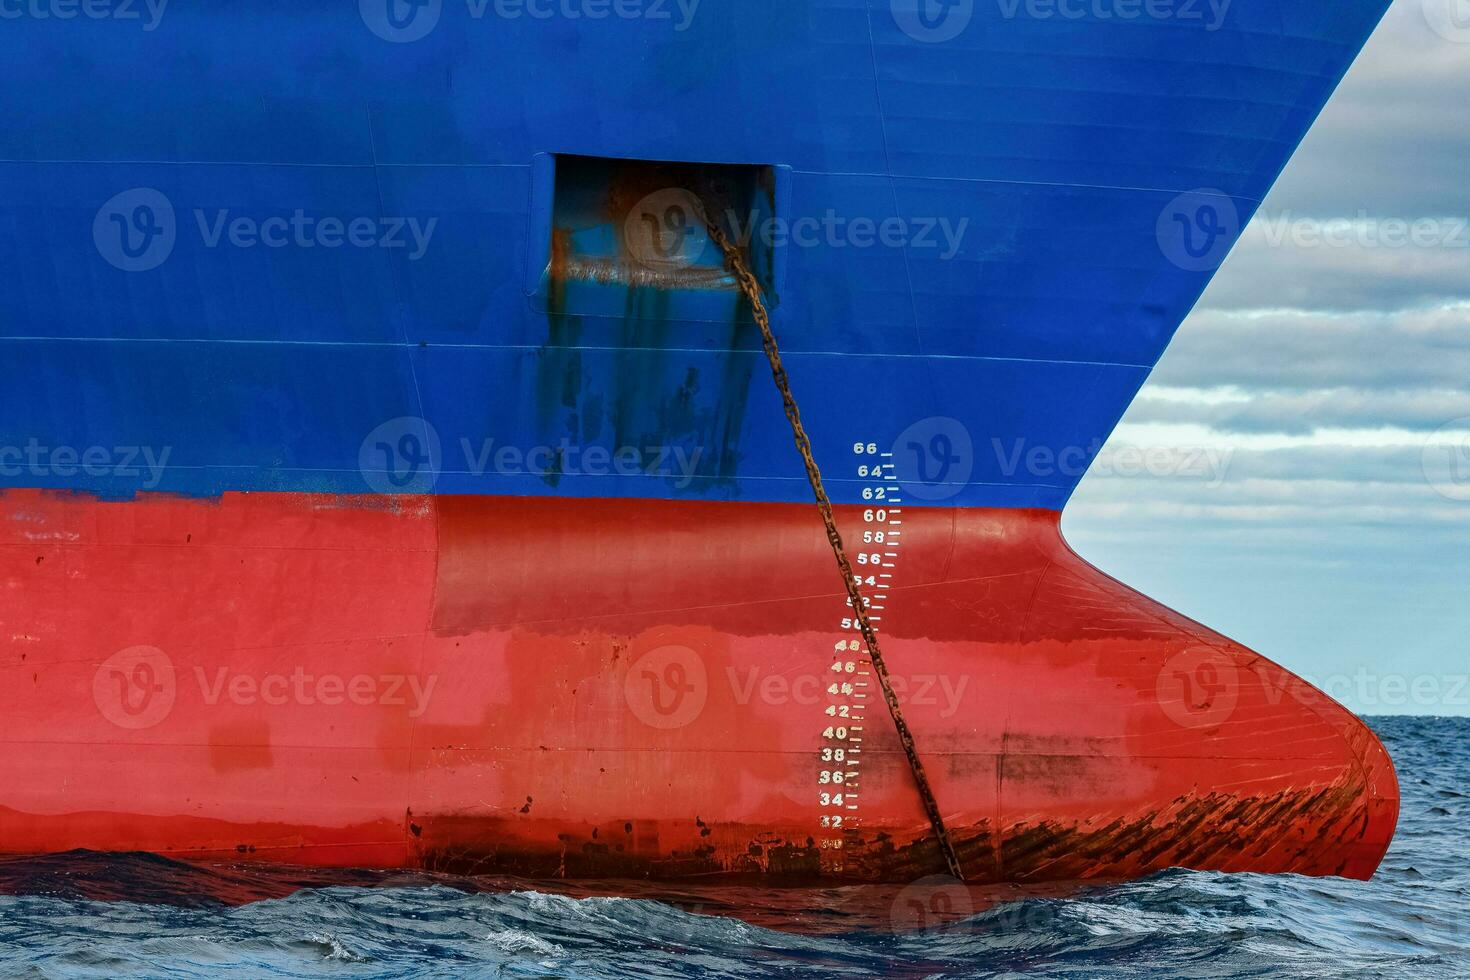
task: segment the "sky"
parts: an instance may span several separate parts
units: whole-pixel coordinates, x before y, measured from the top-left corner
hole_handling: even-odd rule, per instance
[[[1296,671],[1360,714],[1470,715],[1470,1],[1397,0],[1175,339],[1064,513],[1063,533],[1078,552],[1113,576]],[[1458,4],[1465,29],[1443,17]]]

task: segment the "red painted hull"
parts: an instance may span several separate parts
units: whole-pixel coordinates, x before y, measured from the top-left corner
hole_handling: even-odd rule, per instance
[[[213,501],[150,497],[119,503],[29,490],[0,494],[0,853],[138,849],[177,856],[588,878],[747,876],[774,883],[912,881],[943,868],[888,719],[844,628],[845,600],[816,514],[810,506],[469,497],[365,498],[230,494]],[[870,554],[887,658],[967,877],[976,882],[1131,877],[1165,867],[1370,876],[1395,827],[1399,793],[1390,761],[1374,735],[1345,709],[1268,661],[1107,578],[1067,549],[1052,511],[912,509],[887,525],[883,544],[863,544],[864,511],[838,508],[851,551]]]

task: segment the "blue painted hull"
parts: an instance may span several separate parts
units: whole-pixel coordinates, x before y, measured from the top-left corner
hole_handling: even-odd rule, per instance
[[[1059,509],[1382,13],[1383,1],[1239,0],[1220,17],[1182,1],[1170,17],[1036,17],[1007,2],[913,10],[878,0],[764,4],[726,0],[619,7],[638,16],[535,16],[515,5],[332,3],[183,4],[105,20],[22,17],[7,24],[0,67],[0,250],[5,314],[0,333],[0,486],[65,488],[124,498],[144,489],[211,497],[230,490],[492,494],[797,502],[809,496],[751,327],[725,281],[709,296],[669,307],[667,288],[627,284],[617,312],[557,310],[546,245],[555,154],[768,166],[778,175],[777,215],[837,226],[773,248],[778,332],[834,500],[860,503],[865,482],[845,473],[854,443],[891,448],[912,503]],[[129,447],[151,449],[160,467],[118,465]],[[56,447],[107,451],[87,467]],[[900,221],[887,244],[862,229]]]

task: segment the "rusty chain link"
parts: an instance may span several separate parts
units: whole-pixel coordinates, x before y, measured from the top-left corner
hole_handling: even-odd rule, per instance
[[[864,600],[848,559],[807,433],[804,429],[758,282],[741,253],[719,225],[712,201],[706,201],[704,219],[711,238],[724,254],[725,263],[751,307],[754,320],[760,330],[766,355],[800,454],[858,625],[925,810],[950,874],[963,882],[963,873],[890,679]]]

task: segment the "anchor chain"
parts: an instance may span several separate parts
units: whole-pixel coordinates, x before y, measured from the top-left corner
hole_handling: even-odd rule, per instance
[[[751,306],[753,317],[761,333],[766,356],[819,510],[863,640],[934,835],[951,875],[960,882],[964,880],[961,867],[893,687],[861,592],[845,550],[810,442],[802,422],[764,302],[760,286],[742,254],[719,225],[715,211],[706,204],[704,216],[709,235],[723,253],[726,267]]]

